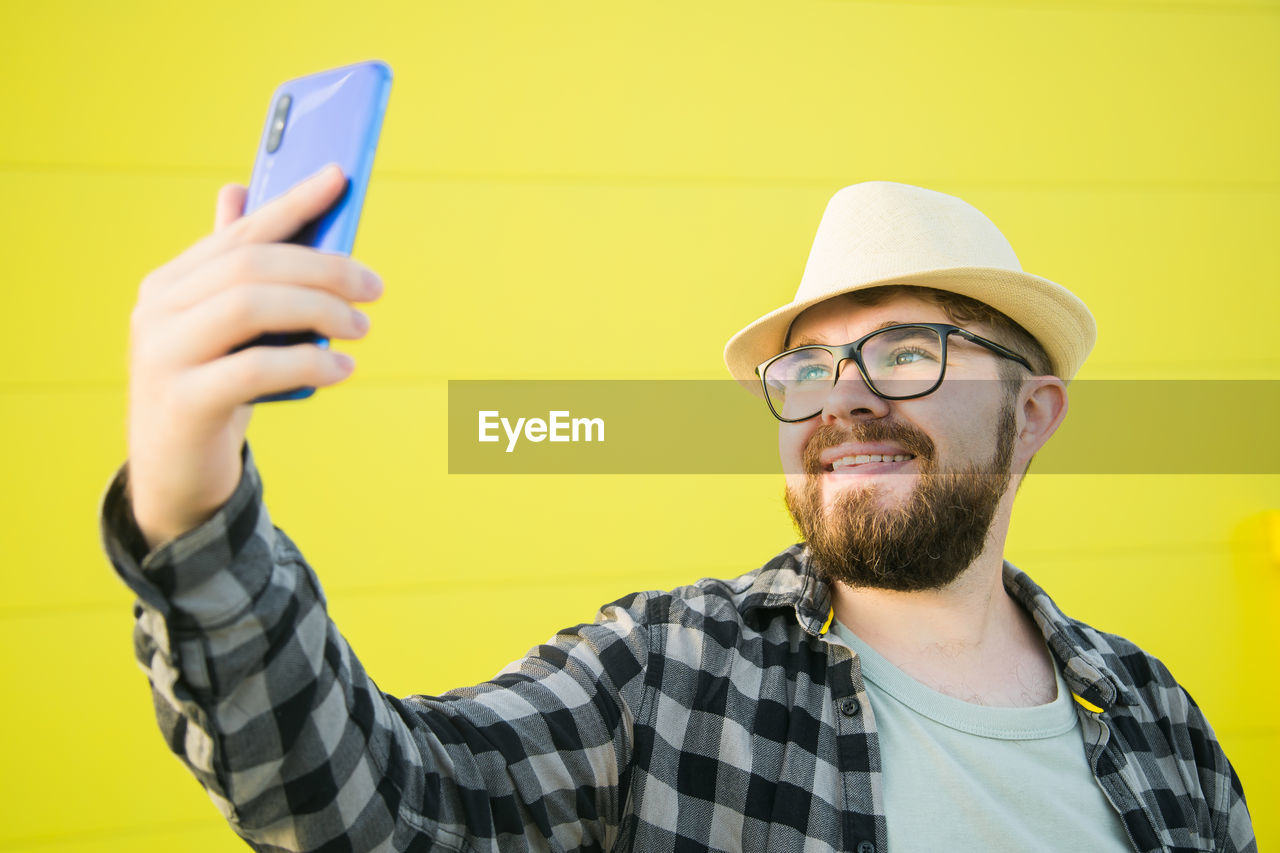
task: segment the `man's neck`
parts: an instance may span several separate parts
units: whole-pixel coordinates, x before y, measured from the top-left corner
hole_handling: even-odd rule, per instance
[[[930,688],[972,703],[999,706],[1029,706],[1050,703],[1057,693],[1053,665],[1042,636],[1027,613],[1004,589],[1002,548],[993,551],[990,547],[950,585],[938,590],[907,592],[852,587],[841,583],[833,585],[835,618],[890,662]]]

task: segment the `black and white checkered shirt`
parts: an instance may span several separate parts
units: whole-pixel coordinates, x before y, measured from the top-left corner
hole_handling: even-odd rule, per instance
[[[204,525],[149,554],[130,512],[123,467],[103,495],[103,544],[117,571],[137,595],[136,655],[151,684],[159,723],[168,745],[193,772],[237,833],[258,850],[386,850],[887,851],[880,755],[874,719],[856,655],[824,632],[831,611],[828,592],[797,545],[733,581],[707,580],[674,591],[635,593],[600,609],[595,622],[566,629],[487,683],[437,696],[388,697],[379,691],[328,617],[319,582],[291,540],[268,520],[258,473],[246,443],[243,478],[229,502]],[[1203,715],[1162,664],[1127,641],[1068,619],[1026,575],[1006,564],[1005,587],[1035,617],[1073,692],[1100,711],[1077,705],[1087,759],[1138,851],[1257,850],[1242,788]],[[1046,839],[1044,849],[1074,849],[1071,838]]]

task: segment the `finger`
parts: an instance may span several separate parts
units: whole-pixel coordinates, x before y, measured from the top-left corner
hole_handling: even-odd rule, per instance
[[[313,331],[326,338],[341,339],[358,339],[368,333],[368,317],[332,294],[311,288],[278,284],[248,284],[218,294],[197,306],[170,318],[154,341],[164,360],[170,364],[193,365],[214,360],[262,334]]]
[[[337,164],[330,164],[252,212],[230,222],[224,227],[201,239],[161,269],[166,278],[173,279],[234,246],[255,242],[261,243],[282,241],[294,235],[305,225],[322,214],[335,202],[347,184]]]
[[[193,368],[185,372],[177,387],[183,398],[182,404],[192,411],[220,414],[267,394],[277,393],[303,387],[322,387],[336,384],[351,375],[354,364],[350,357],[312,344],[301,344],[287,347],[255,346]]]
[[[345,188],[346,180],[338,164],[331,164],[303,180],[282,194],[272,199],[238,222],[236,242],[275,242],[287,239],[326,210],[338,197]]]
[[[247,188],[238,184],[227,184],[220,189],[217,199],[215,217],[215,232],[220,230],[242,216],[247,195]]]
[[[169,313],[185,310],[219,293],[247,283],[274,283],[306,286],[329,292],[349,302],[367,302],[378,298],[382,289],[381,279],[369,268],[351,258],[291,244],[251,244],[231,249],[190,272],[186,277],[172,283],[156,297],[158,310]]]

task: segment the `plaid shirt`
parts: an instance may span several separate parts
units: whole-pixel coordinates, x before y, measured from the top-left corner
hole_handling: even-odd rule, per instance
[[[130,512],[123,467],[103,495],[102,544],[119,574],[137,595],[135,653],[150,682],[159,723],[168,745],[192,771],[237,833],[258,850],[630,850],[887,851],[878,735],[856,655],[824,632],[831,610],[829,592],[796,545],[755,571],[729,581],[707,579],[675,591],[637,593],[601,608],[595,622],[566,629],[486,683],[437,696],[390,697],[379,692],[327,614],[320,584],[294,544],[268,520],[258,474],[246,443],[243,478],[227,504],[205,524],[149,554]],[[1067,618],[1027,576],[1006,563],[1005,588],[1034,616],[1073,691],[1097,709],[1077,705],[1088,760],[1137,850],[1257,850],[1242,788],[1203,715],[1162,664],[1127,641]]]

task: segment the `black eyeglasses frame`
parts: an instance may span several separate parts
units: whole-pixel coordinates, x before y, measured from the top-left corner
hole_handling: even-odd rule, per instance
[[[840,377],[842,365],[852,359],[868,388],[878,397],[888,400],[908,400],[926,396],[937,390],[945,377],[948,340],[951,334],[958,334],[965,340],[979,345],[998,355],[1021,364],[1029,371],[1034,371],[1027,359],[1000,344],[975,334],[958,326],[938,323],[907,323],[880,328],[848,344],[832,346],[812,344],[786,350],[770,358],[756,367],[755,372],[760,380],[764,398],[772,414],[779,420],[786,423],[796,423],[821,415],[821,410],[800,418],[785,418],[774,409],[764,377],[769,366],[776,361],[793,353],[806,350],[824,350],[832,356],[835,366],[831,389],[836,387]],[[927,328],[938,334],[941,344],[939,377],[933,386],[926,390],[915,394],[896,396],[881,393],[870,379],[861,354],[862,347],[867,340],[882,333],[904,328]]]

